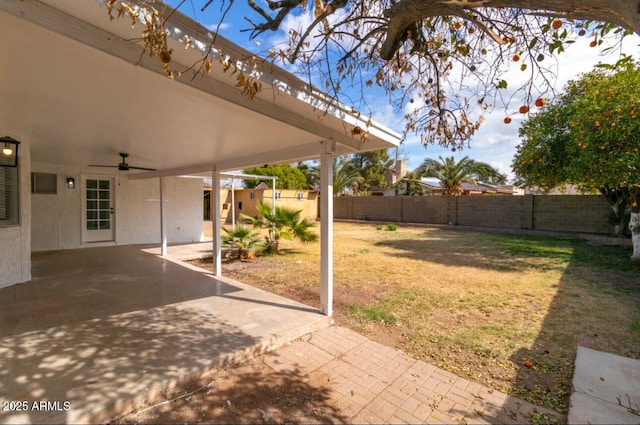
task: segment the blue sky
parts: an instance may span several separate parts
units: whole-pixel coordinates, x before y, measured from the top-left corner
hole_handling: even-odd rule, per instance
[[[462,151],[454,153],[447,149],[432,145],[425,147],[421,144],[418,135],[409,135],[399,149],[399,158],[408,160],[407,168],[412,171],[426,158],[433,158],[453,156],[459,159],[465,156],[487,163],[495,167],[501,172],[512,178],[511,163],[519,142],[518,129],[525,116],[514,112],[520,104],[516,98],[507,112],[502,108],[497,108],[485,115],[485,120],[480,128],[469,142],[470,146]],[[598,50],[588,46],[590,39],[582,38],[557,57],[557,77],[554,88],[559,92],[568,80],[574,79],[580,74],[591,70],[597,62],[614,63],[619,57],[620,51],[613,51],[604,57]],[[261,22],[262,18],[246,5],[246,0],[235,0],[233,7],[220,28],[220,34],[250,51],[264,51],[264,47],[285,40],[286,34],[282,31],[265,34],[254,40],[249,40],[249,32],[240,32],[251,26],[243,17],[248,16],[256,22]],[[403,111],[394,111],[381,89],[372,89],[368,96],[368,102],[375,120],[399,132],[404,129]],[[186,0],[179,10],[185,14],[211,29],[215,30],[220,18],[220,0],[213,1],[204,13],[199,10],[208,0]],[[625,41],[624,52],[640,57],[640,37],[632,36]],[[309,21],[309,17],[300,14],[286,19],[282,27],[297,27]],[[519,70],[514,70],[509,79],[516,81],[522,78]],[[511,116],[512,122],[507,125],[502,122],[507,113]],[[181,0],[169,0],[168,4],[176,6]],[[257,4],[264,5],[264,1],[256,0]]]

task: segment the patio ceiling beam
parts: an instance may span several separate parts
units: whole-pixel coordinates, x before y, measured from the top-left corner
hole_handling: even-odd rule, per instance
[[[216,170],[229,171],[277,163],[287,163],[319,157],[324,149],[321,141],[289,148],[250,154],[240,157],[215,163]],[[203,173],[211,171],[212,163],[204,163],[188,167],[183,167],[158,171],[129,174],[129,180],[138,180],[152,178]]]

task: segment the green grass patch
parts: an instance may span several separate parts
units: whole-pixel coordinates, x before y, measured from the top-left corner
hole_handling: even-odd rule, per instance
[[[394,315],[386,311],[385,306],[381,305],[366,306],[358,304],[354,304],[349,307],[349,313],[352,317],[354,319],[362,324],[368,322],[383,323],[387,325],[396,324],[396,319]]]

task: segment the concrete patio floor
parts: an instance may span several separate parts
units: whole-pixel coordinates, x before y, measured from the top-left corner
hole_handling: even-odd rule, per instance
[[[33,281],[0,289],[0,401],[8,403],[0,411],[0,423],[83,423],[104,421],[145,401],[164,389],[199,376],[208,371],[257,355],[329,324],[330,320],[315,309],[229,279],[214,277],[209,273],[184,263],[159,257],[150,246],[117,246],[111,247],[33,253]]]

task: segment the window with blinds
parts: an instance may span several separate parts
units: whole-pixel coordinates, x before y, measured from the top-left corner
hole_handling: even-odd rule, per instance
[[[19,198],[18,175],[18,168],[10,167],[0,167],[0,226],[6,226],[19,224]]]

